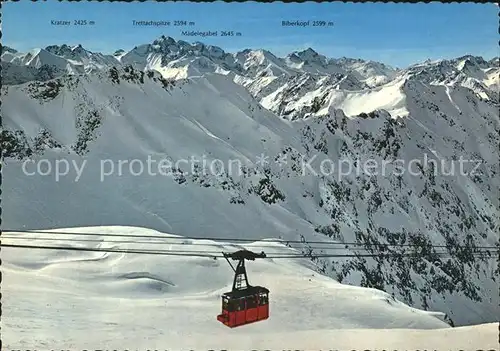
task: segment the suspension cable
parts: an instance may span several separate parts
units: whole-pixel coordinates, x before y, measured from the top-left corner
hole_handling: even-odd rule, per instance
[[[20,248],[29,249],[56,250],[78,251],[93,252],[123,253],[173,256],[196,257],[220,258],[224,258],[223,253],[196,252],[169,250],[122,249],[116,248],[100,248],[78,247],[50,246],[27,245],[5,244],[1,243],[0,247]],[[365,254],[292,254],[287,253],[266,255],[266,258],[274,259],[283,258],[328,258],[367,257],[399,257],[403,256],[414,257],[418,257],[417,253],[393,253]],[[446,258],[453,258],[453,256],[446,252],[436,252],[431,254],[434,256],[438,256]],[[477,257],[478,254],[484,254],[486,253],[493,254],[489,251],[472,252],[471,255]],[[494,251],[493,256],[498,255],[498,253]]]
[[[222,246],[221,244],[213,243],[215,244],[195,243],[176,243],[161,241],[127,240],[109,240],[105,241],[97,239],[60,238],[50,237],[46,238],[40,237],[19,237],[7,235],[2,235],[1,239],[9,239],[23,241],[46,241],[69,242],[83,243],[88,242],[114,244],[136,244],[161,245],[194,246],[203,246],[207,247],[214,246]],[[304,248],[287,246],[288,248],[296,250],[301,249],[324,251],[336,251],[345,250],[366,251],[370,251],[370,249],[365,247],[357,247],[358,245],[343,244],[343,246],[331,247],[308,246]],[[253,248],[276,248],[276,246],[263,244],[261,245],[252,245]],[[173,251],[180,252],[221,252],[219,251],[210,251],[204,250],[200,251],[190,250],[176,250]],[[480,246],[472,248],[482,250],[495,249],[495,247]],[[412,248],[420,248],[423,246],[416,245]],[[441,248],[441,246],[429,246],[433,248]],[[383,244],[373,246],[386,246]]]
[[[227,242],[235,242],[252,243],[259,241],[270,243],[276,242],[274,243],[290,244],[294,243],[301,244],[338,245],[369,246],[392,247],[420,247],[447,248],[447,245],[407,244],[398,243],[394,244],[384,243],[370,243],[350,242],[316,241],[310,241],[278,239],[259,239],[237,238],[209,237],[188,237],[176,236],[172,237],[164,235],[151,235],[129,234],[104,233],[88,232],[66,232],[56,231],[12,230],[3,230],[1,237],[5,237],[3,233],[24,233],[48,235],[52,234],[61,235],[86,236],[113,237],[122,237],[129,238],[158,239],[175,241],[198,240],[203,240]],[[473,248],[482,249],[497,249],[500,247],[494,246],[476,246]],[[183,245],[204,245],[201,243],[183,243]],[[455,247],[467,247],[469,246],[456,244]]]

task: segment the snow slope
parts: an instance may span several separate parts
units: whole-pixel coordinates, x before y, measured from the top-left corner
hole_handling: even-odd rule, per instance
[[[370,347],[413,348],[446,346],[460,349],[491,348],[495,340],[493,324],[454,330],[442,321],[443,314],[416,310],[393,299],[387,294],[377,290],[344,285],[311,270],[311,262],[305,259],[262,259],[247,264],[251,284],[267,286],[270,290],[271,317],[266,321],[230,330],[214,318],[219,312],[221,294],[231,289],[232,271],[224,258],[191,257],[53,250],[30,250],[29,255],[20,255],[20,249],[2,247],[3,341],[6,348],[66,348],[73,349],[124,348],[189,348],[193,349],[218,348],[236,349],[265,348],[294,348],[317,349],[329,347],[356,349]],[[40,246],[58,246],[150,250],[181,250],[194,253],[220,254],[245,248],[257,252],[264,250],[268,255],[294,253],[293,249],[278,243],[260,241],[243,245],[205,240],[193,240],[141,228],[127,227],[58,228],[58,232],[99,233],[103,236],[83,237],[82,243],[82,236],[50,233],[4,233],[10,237],[1,239],[3,244],[26,244],[30,242]],[[140,238],[106,237],[105,234],[144,235]],[[147,238],[151,235],[164,235],[165,239]]]
[[[299,72],[299,76],[270,78],[269,93],[285,84],[287,92],[264,109],[259,87],[242,67],[263,64],[271,75],[279,71],[267,61],[282,62],[265,52],[243,55],[233,66],[231,55],[201,44],[190,46],[163,38],[153,45],[135,48],[135,61],[153,57],[161,67],[176,65],[190,55],[199,57],[186,72],[197,76],[167,81],[160,72],[122,66],[92,70],[85,75],[70,74],[3,86],[3,117],[2,144],[6,158],[3,170],[2,225],[7,229],[32,229],[100,225],[123,225],[140,226],[181,235],[252,238],[281,237],[287,240],[359,242],[360,248],[349,247],[339,253],[381,253],[378,244],[397,243],[425,246],[425,250],[412,249],[416,259],[399,256],[404,249],[392,248],[393,257],[322,259],[314,256],[322,252],[306,243],[300,246],[318,265],[318,269],[340,282],[385,290],[411,306],[444,312],[458,325],[491,322],[500,314],[498,295],[498,267],[495,255],[478,252],[480,246],[498,246],[499,207],[498,148],[500,124],[497,101],[483,98],[474,88],[429,78],[448,67],[433,63],[412,67],[381,86],[350,90],[356,81],[355,74]],[[432,159],[446,163],[462,158],[481,162],[476,174],[435,175],[429,163],[422,166],[418,175],[389,173],[374,175],[352,172],[339,178],[336,174],[316,175],[301,167],[301,159],[311,160],[315,171],[321,161],[386,162]],[[205,174],[201,168],[191,168],[189,163],[181,163],[165,176],[157,171],[158,160],[167,159],[173,162],[191,158],[222,161],[226,172]],[[48,159],[54,168],[57,160],[73,161],[66,175],[56,181],[54,171],[47,175],[23,174],[22,161]],[[333,69],[323,58],[307,52],[309,61]],[[229,174],[230,160],[242,163],[242,174]],[[442,245],[450,258],[437,257],[437,250],[428,245]],[[262,153],[269,157],[266,168],[256,163]],[[208,59],[213,65],[203,71],[195,65]],[[139,163],[129,164],[136,158],[145,166],[142,175],[136,175]],[[148,157],[155,160],[153,174],[148,174]],[[101,170],[109,171],[112,163],[114,173],[101,178]],[[232,71],[210,72],[224,66]],[[273,161],[285,157],[286,166]],[[280,112],[289,112],[289,118],[281,118]],[[73,167],[84,167],[81,176]],[[31,162],[26,171],[37,170]],[[481,70],[485,63],[473,61]],[[16,66],[32,70],[36,67]]]

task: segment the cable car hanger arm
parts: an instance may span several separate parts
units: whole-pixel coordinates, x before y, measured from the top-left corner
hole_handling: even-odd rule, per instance
[[[245,250],[241,250],[231,253],[227,253],[223,252],[224,257],[233,259],[234,260],[254,260],[257,258],[265,258],[267,257],[263,250],[260,254],[257,254],[251,251],[247,250],[243,249]]]
[[[236,273],[236,270],[229,260],[228,257],[228,255],[226,253],[222,252],[223,256],[226,260],[234,272]]]

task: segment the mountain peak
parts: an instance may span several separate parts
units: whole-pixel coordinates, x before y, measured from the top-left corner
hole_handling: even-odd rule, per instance
[[[10,47],[6,46],[2,46],[2,53],[1,51],[2,55],[4,52],[17,53],[18,51]]]
[[[53,53],[57,55],[60,55],[60,53],[66,53],[71,52],[72,48],[69,45],[65,44],[61,44],[63,45],[50,45],[45,48],[46,51]]]
[[[313,62],[318,64],[323,65],[327,64],[328,60],[325,56],[320,54],[310,47],[309,47],[304,50],[300,51],[295,51],[291,53],[288,57],[295,61],[298,59],[304,62],[305,63],[309,63]]]
[[[314,58],[322,56],[323,55],[318,54],[315,50],[310,47],[300,51],[295,51],[292,53],[301,58]]]
[[[299,50],[292,52],[299,55],[318,55],[318,54],[315,50],[310,47],[307,48],[303,50]]]
[[[86,55],[90,52],[84,48],[81,44],[77,44],[79,45],[74,46],[71,50],[73,53],[82,55]]]
[[[153,42],[153,45],[171,45],[176,43],[175,39],[171,37],[163,35],[161,35],[157,40],[156,38]]]

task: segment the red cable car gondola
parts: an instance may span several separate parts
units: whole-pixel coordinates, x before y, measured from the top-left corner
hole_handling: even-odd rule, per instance
[[[245,250],[241,250],[231,254],[222,253],[235,273],[232,290],[222,295],[222,313],[217,316],[217,319],[225,325],[231,328],[263,320],[268,319],[269,315],[269,290],[265,287],[249,285],[244,260],[255,260],[255,258],[266,258],[265,252],[258,254]],[[240,261],[235,269],[228,258]]]

